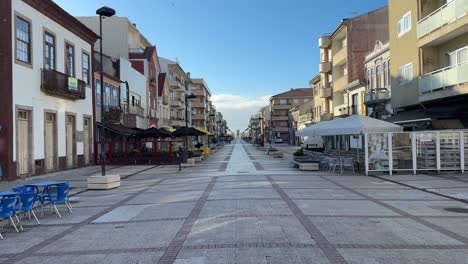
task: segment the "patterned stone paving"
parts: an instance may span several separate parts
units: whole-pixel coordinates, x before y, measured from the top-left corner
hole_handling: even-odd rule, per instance
[[[112,171],[125,176],[119,189],[104,191],[88,191],[84,189],[86,176],[98,172],[100,168],[92,167],[75,171],[63,178],[58,174],[49,175],[51,179],[70,179],[75,187],[73,198],[74,214],[67,214],[64,207],[59,207],[64,213],[63,220],[47,213],[39,226],[34,221],[24,220],[24,232],[16,233],[6,226],[3,234],[5,238],[0,253],[0,263],[204,263],[238,263],[242,264],[273,263],[354,263],[358,264],[395,263],[468,263],[468,214],[450,211],[446,208],[468,208],[467,202],[455,194],[468,192],[464,185],[468,179],[458,175],[452,176],[409,175],[368,177],[348,174],[341,175],[322,172],[300,172],[290,166],[291,155],[287,154],[281,159],[274,159],[242,142],[226,146],[203,162],[179,172],[177,166],[143,167],[112,167]],[[4,191],[19,182],[0,185]]]

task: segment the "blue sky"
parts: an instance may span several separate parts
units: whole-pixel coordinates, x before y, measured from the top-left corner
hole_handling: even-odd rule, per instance
[[[320,35],[331,32],[339,25],[341,19],[367,12],[387,4],[387,0],[330,0],[324,1],[308,0],[134,0],[53,0],[74,16],[87,16],[94,15],[96,9],[103,5],[107,5],[116,9],[117,15],[128,17],[150,41],[156,45],[160,56],[170,59],[177,59],[185,70],[191,72],[193,77],[203,77],[214,95],[214,100],[217,107],[225,116],[233,130],[238,128],[244,130],[247,125],[248,117],[264,104],[267,97],[296,87],[308,87],[308,81],[318,72],[319,52],[317,40]]]

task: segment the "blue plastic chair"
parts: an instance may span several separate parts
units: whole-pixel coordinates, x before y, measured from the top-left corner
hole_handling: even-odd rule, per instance
[[[57,203],[64,203],[67,207],[69,212],[72,213],[72,207],[70,203],[69,202],[69,197],[68,192],[70,188],[70,184],[68,183],[62,183],[64,184],[55,185],[47,187],[44,193],[44,195],[42,201],[43,203],[48,202],[50,202],[51,206],[52,208],[53,206],[55,213],[60,217],[58,218],[62,218],[61,214],[56,206]]]
[[[19,231],[14,221],[13,217],[14,215],[21,228],[21,224],[19,223],[19,219],[16,214],[16,210],[18,202],[18,198],[16,197],[3,197],[0,201],[1,201],[1,205],[0,218],[2,221],[2,225],[1,227],[3,231],[3,220],[8,219],[9,219],[11,224],[12,224],[16,231],[16,232],[20,232]],[[3,241],[3,237],[0,233],[0,237]]]
[[[34,192],[23,192],[25,193],[20,193],[20,203],[21,203],[18,209],[18,212],[23,213],[24,213],[28,212],[29,216],[29,219],[31,219],[31,214],[32,214],[37,223],[40,224],[40,223],[34,211],[34,205],[36,201],[37,197],[36,193]],[[21,213],[19,217],[19,218],[21,222]]]

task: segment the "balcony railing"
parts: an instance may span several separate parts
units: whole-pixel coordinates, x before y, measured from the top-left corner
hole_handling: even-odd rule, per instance
[[[121,107],[117,106],[104,106],[104,120],[107,122],[120,122],[121,113],[122,111]]]
[[[144,108],[143,108],[140,106],[134,106],[130,105],[129,108],[127,105],[123,105],[124,111],[124,112],[128,114],[133,114],[142,117],[144,117]]]
[[[454,0],[442,6],[427,16],[422,19],[418,22],[417,31],[417,35],[419,39],[430,33],[442,27],[447,24],[451,23],[461,17],[466,16],[468,9],[468,0]]]
[[[365,104],[371,104],[381,102],[383,102],[387,100],[390,100],[390,92],[388,89],[384,88],[376,88],[378,89],[373,89],[366,91],[364,99]]]
[[[47,69],[42,69],[41,78],[41,91],[48,94],[69,99],[75,100],[79,100],[86,99],[86,83],[83,81],[59,72],[53,70]]]
[[[443,89],[465,83],[468,83],[468,60],[466,62],[456,65],[444,68],[430,73],[420,77],[419,84],[419,90],[420,94],[432,92],[436,90]]]

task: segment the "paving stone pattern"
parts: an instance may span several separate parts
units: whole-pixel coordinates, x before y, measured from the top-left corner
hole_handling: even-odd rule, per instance
[[[369,177],[357,174],[332,174],[325,172],[301,172],[291,166],[293,149],[285,145],[277,147],[285,153],[284,158],[274,159],[249,144],[238,141],[224,147],[201,163],[179,171],[178,166],[144,166],[110,167],[109,172],[123,174],[122,187],[106,191],[86,191],[86,177],[100,172],[100,168],[95,166],[52,174],[9,183],[0,182],[0,190],[9,190],[12,186],[45,179],[70,181],[74,187],[71,200],[75,212],[69,215],[63,206],[59,207],[64,216],[61,220],[47,210],[41,225],[27,219],[23,221],[25,231],[17,233],[5,224],[0,263],[121,263],[200,264],[237,263],[241,264],[276,263],[333,263],[377,264],[404,263],[418,264],[435,263],[468,263],[468,214],[460,210],[446,210],[468,208],[468,204],[464,197],[468,197],[468,177],[461,175],[402,175]]]

